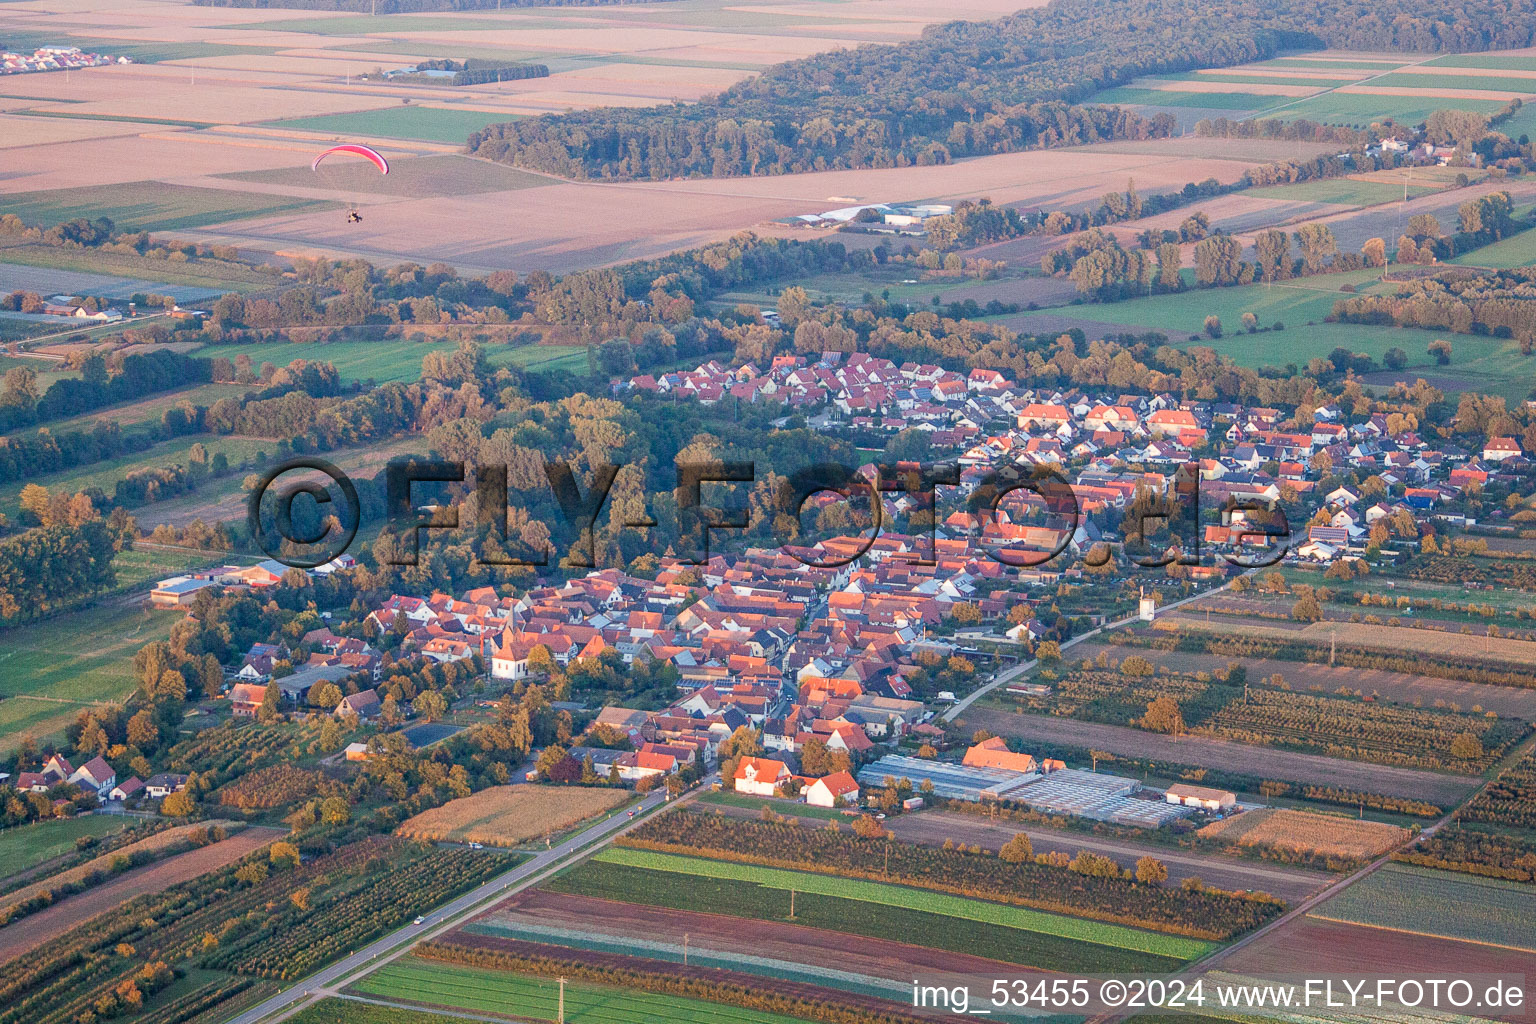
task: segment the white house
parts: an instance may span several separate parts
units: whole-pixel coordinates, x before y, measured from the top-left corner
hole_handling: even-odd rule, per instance
[[[858,802],[860,790],[857,782],[849,772],[841,771],[831,775],[818,779],[803,792],[808,805],[831,808],[839,805],[839,800],[844,805],[852,805]]]
[[[1172,786],[1165,792],[1166,803],[1195,807],[1208,811],[1217,811],[1229,808],[1236,804],[1235,794],[1229,791],[1180,783]]]
[[[104,800],[118,784],[115,772],[105,760],[98,756],[71,774],[68,781],[77,785],[83,790],[93,790]]]
[[[735,791],[750,795],[765,796],[773,796],[777,788],[789,780],[792,774],[785,763],[773,759],[750,757],[744,757],[739,762],[733,779]]]

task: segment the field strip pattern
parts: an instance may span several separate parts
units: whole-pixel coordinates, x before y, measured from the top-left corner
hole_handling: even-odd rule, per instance
[[[820,966],[811,971],[806,965],[779,959],[703,949],[691,943],[686,949],[687,964],[741,971],[808,984],[840,988],[852,992],[884,998],[904,998],[909,992],[905,985],[872,976]],[[467,926],[463,931],[473,934],[511,938],[577,949],[586,949],[678,963],[684,963],[685,947],[679,944],[525,923],[498,921]]]
[[[554,980],[481,969],[407,961],[392,963],[354,983],[352,989],[366,994],[430,1005],[476,1010],[519,1019],[555,1020],[558,995]],[[793,1024],[795,1019],[732,1006],[673,996],[630,991],[585,983],[571,983],[565,987],[564,1006],[567,1020],[588,1024],[635,1024],[636,1020],[708,1024]]]
[[[727,880],[752,882],[761,886],[898,907],[1151,954],[1193,959],[1215,947],[1211,942],[1149,932],[1114,924],[1086,920],[900,885],[623,848],[604,850],[594,860],[599,862]]]

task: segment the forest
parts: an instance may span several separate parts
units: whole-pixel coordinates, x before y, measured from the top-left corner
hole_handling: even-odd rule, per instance
[[[928,28],[919,39],[891,46],[866,45],[783,63],[697,104],[635,109],[603,108],[492,125],[469,137],[469,149],[479,156],[577,179],[639,179],[780,174],[829,169],[939,164],[964,157],[1114,139],[1167,137],[1177,126],[1166,113],[1149,119],[1121,108],[1084,105],[1094,92],[1141,76],[1229,66],[1270,57],[1280,49],[1342,48],[1373,51],[1471,51],[1529,46],[1536,35],[1533,0],[1480,0],[1449,11],[1426,0],[1408,0],[1388,15],[1373,4],[1291,0],[1262,6],[1189,0],[1062,0],[990,22],[954,22]]]

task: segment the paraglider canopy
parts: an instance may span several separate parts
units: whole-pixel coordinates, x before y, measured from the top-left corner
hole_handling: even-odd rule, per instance
[[[365,158],[375,165],[381,173],[388,174],[389,170],[388,162],[380,153],[368,146],[353,144],[345,144],[330,148],[317,155],[312,164],[312,170],[318,171],[321,162],[334,154],[349,154]]]

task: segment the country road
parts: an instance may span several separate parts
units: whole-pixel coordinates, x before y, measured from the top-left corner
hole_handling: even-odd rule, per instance
[[[337,994],[357,977],[405,954],[416,943],[441,936],[466,921],[492,902],[529,887],[582,856],[605,845],[647,819],[651,813],[668,810],[665,790],[648,795],[635,809],[634,819],[619,814],[596,826],[580,831],[552,848],[539,853],[514,868],[424,916],[423,925],[409,925],[379,939],[231,1019],[226,1024],[268,1024],[287,1018],[314,1001]],[[707,791],[715,776],[710,776],[691,793],[673,804],[689,803],[698,792]]]

